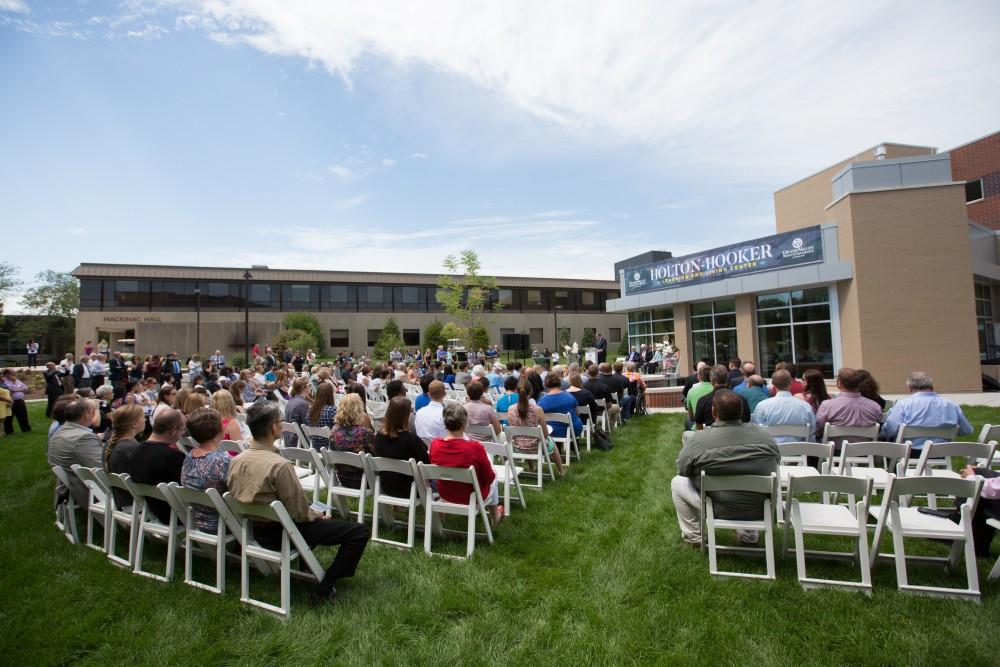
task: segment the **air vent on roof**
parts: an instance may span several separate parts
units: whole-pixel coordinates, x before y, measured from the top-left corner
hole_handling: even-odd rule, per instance
[[[885,144],[879,144],[874,150],[874,155],[877,160],[885,160],[886,156],[887,149]]]

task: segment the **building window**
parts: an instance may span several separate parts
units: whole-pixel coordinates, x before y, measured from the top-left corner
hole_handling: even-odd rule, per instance
[[[322,287],[323,300],[322,298],[322,310],[353,310],[356,297],[356,287],[345,285],[330,285]]]
[[[609,327],[608,340],[611,343],[620,343],[622,339],[622,329],[619,327]]]
[[[320,289],[319,285],[297,284],[290,285],[282,285],[282,306],[283,310],[303,310],[310,311],[319,309],[319,295]]]
[[[990,360],[997,357],[996,344],[993,326],[992,303],[992,290],[990,285],[975,283],[974,287],[978,334],[981,360]]]
[[[592,291],[580,291],[580,301],[582,306],[586,306],[593,307],[595,304],[595,293]]]
[[[408,346],[419,346],[420,342],[420,329],[402,329],[402,336],[404,344]]]
[[[554,294],[555,304],[556,308],[568,308],[570,304],[569,298],[569,294],[568,290],[555,290]]]
[[[277,309],[278,301],[278,291],[277,286],[269,283],[251,283],[250,288],[250,307],[260,309]]]
[[[242,309],[244,306],[242,294],[242,287],[240,283],[212,282],[208,283],[201,283],[201,309]]]
[[[110,307],[125,309],[131,309],[148,310],[150,303],[150,281],[126,280],[104,281],[104,308]]]
[[[496,303],[505,308],[511,308],[513,305],[513,290],[508,288],[500,288],[497,290]]]
[[[533,345],[539,345],[543,343],[544,339],[544,333],[542,328],[530,328],[529,334],[530,336],[530,343]]]
[[[175,310],[195,310],[197,300],[194,291],[198,284],[194,282],[172,281],[152,281],[152,305],[154,309]]]
[[[97,279],[80,279],[80,308],[84,310],[99,310],[101,307],[101,280]]]
[[[592,327],[584,327],[583,331],[583,335],[581,341],[581,347],[592,347],[596,341],[596,328]]]
[[[421,295],[422,289],[418,287],[402,287],[401,292],[401,300],[403,305],[418,305],[422,302]]]
[[[528,289],[526,292],[526,299],[527,305],[532,306],[539,307],[543,305],[541,289]]]
[[[367,329],[367,347],[374,347],[382,333],[382,329]]]
[[[629,345],[638,348],[643,344],[652,347],[657,343],[663,343],[664,339],[674,340],[674,320],[672,307],[651,310],[634,312],[628,315],[629,325],[628,329]]]
[[[693,361],[707,359],[713,364],[726,364],[730,358],[737,355],[737,340],[735,306],[735,299],[725,299],[716,301],[691,304],[690,326],[692,334]]]
[[[571,328],[567,327],[559,327],[558,332],[558,347],[560,350],[563,346],[572,344],[572,335]]]
[[[832,378],[834,373],[829,287],[761,295],[757,297],[756,315],[760,361],[758,369],[764,376],[770,376],[778,363],[783,361],[796,363],[800,377],[805,370],[812,369],[820,370],[826,378]]]
[[[966,203],[971,203],[984,200],[983,182],[981,178],[975,180],[967,181],[965,185],[965,197]]]
[[[330,348],[348,348],[350,345],[349,330],[345,329],[331,329],[329,333],[330,343]]]

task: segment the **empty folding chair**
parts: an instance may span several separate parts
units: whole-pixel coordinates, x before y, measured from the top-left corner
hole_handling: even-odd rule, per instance
[[[97,477],[110,492],[106,496],[105,539],[105,546],[108,559],[115,564],[131,569],[133,564],[139,519],[140,503],[131,497],[131,492],[126,482],[128,475],[108,473],[98,468],[91,469]],[[119,525],[128,530],[128,537],[127,558],[123,558],[117,555],[116,546]],[[114,492],[115,488],[126,493],[131,502],[129,506],[120,506]]]
[[[124,479],[133,497],[133,502],[139,506],[138,522],[133,565],[133,573],[160,581],[166,582],[173,581],[177,542],[184,531],[183,526],[179,523],[172,496],[168,496],[169,492],[165,483],[156,486],[134,482],[130,479]],[[144,570],[142,566],[147,535],[165,541],[167,552],[164,575]],[[150,499],[165,502],[170,506],[169,520],[165,524],[154,513],[149,503]]]
[[[917,474],[916,469],[917,461],[926,442],[931,441],[949,442],[954,441],[958,433],[958,426],[927,427],[913,426],[902,424],[897,432],[896,443],[909,442],[911,446],[911,458],[908,463],[909,470],[904,474],[909,475]],[[937,468],[947,468],[947,462],[933,459],[930,465]]]
[[[825,423],[821,442],[834,444],[834,448],[835,454],[839,454],[843,442],[868,442],[877,441],[880,430],[880,424],[876,423],[870,426],[841,426],[833,425],[828,422]]]
[[[908,443],[871,442],[845,442],[842,447],[839,464],[834,470],[838,474],[860,478],[872,478],[874,490],[882,490],[887,488],[890,476],[894,474],[904,474],[909,460],[910,448]],[[879,457],[885,467],[879,465],[875,457]]]
[[[992,460],[996,446],[995,442],[983,444],[976,442],[929,442],[924,445],[914,471],[916,475],[922,475],[955,479],[960,479],[961,475],[953,470],[952,457],[962,457],[962,465],[976,465],[979,460]],[[932,494],[928,496],[928,506],[937,509],[936,495]],[[932,467],[932,462],[943,462],[943,467]]]
[[[320,453],[327,470],[327,497],[326,501],[327,511],[331,513],[334,507],[343,520],[347,520],[352,514],[356,515],[358,523],[364,523],[366,510],[365,506],[367,499],[371,497],[373,484],[370,478],[370,474],[361,454],[324,448]],[[361,470],[360,484],[358,488],[346,486],[341,483],[336,471],[337,465],[357,468]],[[347,500],[353,500],[357,502],[357,511],[350,510]]]
[[[72,470],[84,484],[87,488],[88,492],[87,523],[86,532],[86,545],[102,553],[105,553],[104,534],[104,524],[107,513],[106,499],[109,491],[97,477],[92,469],[74,463]],[[95,523],[101,523],[101,537],[102,541],[99,545],[93,541]]]
[[[957,479],[923,476],[902,478],[891,474],[884,502],[881,506],[871,506],[869,512],[878,519],[872,547],[872,567],[877,564],[881,542],[886,531],[892,534],[894,553],[883,557],[895,559],[898,589],[904,592],[940,597],[951,597],[981,601],[972,529],[972,521],[983,483],[982,478]],[[964,550],[967,589],[912,585],[908,583],[907,561],[941,563],[950,569],[956,567]],[[950,495],[967,499],[959,509],[960,520],[957,525],[951,519],[922,512],[920,508],[902,506],[902,499],[919,494]],[[946,558],[905,556],[904,538],[917,538],[952,542],[951,554]]]
[[[583,424],[583,430],[580,438],[586,441],[586,451],[590,452],[592,448],[592,441],[594,424],[593,423],[593,417],[591,413],[589,405],[577,406],[577,413]]]
[[[545,422],[549,425],[550,436],[557,446],[562,446],[565,452],[563,459],[564,465],[568,467],[575,452],[576,459],[580,459],[580,453],[571,417],[568,413],[544,413]],[[563,424],[565,427],[565,435],[558,437],[552,435],[552,424]]]
[[[534,452],[526,452],[514,447],[513,452],[514,460],[533,462],[536,469],[536,480],[535,484],[524,482],[525,487],[541,490],[543,486],[544,469],[547,467],[549,479],[555,479],[554,469],[549,454],[546,439],[540,426],[508,426],[503,427],[507,442],[514,444],[514,438],[522,437],[534,439],[537,443],[537,447]]]
[[[327,476],[328,472],[319,453],[310,447],[306,448],[294,447],[287,447],[281,450],[281,455],[286,459],[292,461],[296,469],[300,484],[307,495],[311,497],[313,503],[318,503],[321,497],[319,492],[328,486]]]
[[[226,550],[227,545],[235,541],[235,536],[227,533],[226,524],[222,517],[218,517],[216,532],[207,532],[198,527],[194,513],[197,508],[215,512],[213,504],[206,491],[186,488],[172,481],[167,487],[167,494],[170,498],[180,521],[185,526],[184,537],[185,562],[184,567],[184,582],[189,585],[218,594],[223,594],[225,586]],[[196,550],[203,555],[213,557],[216,565],[216,578],[214,586],[195,580],[193,573],[193,559]],[[212,489],[217,495],[219,491]]]
[[[776,578],[773,537],[775,507],[778,501],[778,480],[776,472],[768,476],[748,475],[724,476],[709,476],[703,471],[700,480],[702,515],[702,548],[709,551],[710,573],[717,576],[729,576],[772,580]],[[757,493],[761,496],[761,516],[758,520],[716,519],[711,493],[719,491],[737,491]],[[765,554],[766,573],[745,573],[733,571],[719,571],[717,561],[717,552],[745,555]],[[717,547],[715,531],[720,528],[744,531],[763,531],[764,547]]]
[[[502,485],[505,515],[509,516],[510,512],[511,484],[513,484],[522,508],[526,508],[524,496],[519,477],[524,468],[514,465],[514,458],[513,449],[510,443],[483,442],[483,446],[491,460],[498,484]]]
[[[779,479],[782,491],[787,489],[791,479],[798,477],[810,477],[828,473],[833,459],[833,445],[829,443],[797,442],[790,442],[777,444],[781,458],[779,468]],[[784,504],[778,502],[777,513],[779,524],[785,521]],[[809,466],[808,461],[809,457],[819,459],[819,467]]]
[[[798,477],[791,479],[785,509],[787,522],[783,538],[783,555],[787,556],[790,532],[794,532],[798,580],[804,589],[827,586],[848,588],[860,590],[870,596],[872,592],[867,525],[868,506],[872,488],[872,480],[835,475],[821,475],[809,477]],[[855,561],[860,567],[861,582],[813,578],[808,577],[806,571],[806,556],[829,558],[847,558]],[[804,544],[804,534],[813,534],[852,537],[857,543],[853,552],[839,552],[806,550]],[[831,493],[846,493],[850,501],[847,506],[822,502],[803,502],[797,497],[807,493],[822,493],[825,498]]]
[[[267,504],[240,503],[228,492],[222,497],[240,525],[241,563],[241,602],[272,612],[286,620],[290,615],[290,577],[293,575],[318,582],[324,577],[324,571],[282,503],[277,500]],[[275,605],[250,597],[250,564],[252,560],[264,561],[278,567],[280,579],[280,605]],[[253,538],[252,523],[256,520],[278,522],[282,528],[281,544],[278,550],[264,548]],[[293,569],[292,562],[298,558],[307,570]]]
[[[416,520],[418,507],[422,506],[426,498],[426,488],[422,482],[415,460],[411,458],[406,461],[383,457],[375,457],[367,456],[367,462],[374,480],[372,541],[404,548],[413,548],[415,544]],[[399,497],[385,493],[382,482],[382,473],[410,476],[411,480],[408,497]],[[405,523],[407,534],[406,542],[395,541],[379,535],[380,524],[390,528],[399,526],[400,522],[395,519],[394,508],[406,509],[408,518]]]
[[[1000,425],[984,424],[977,438],[977,442],[984,444],[991,442],[1000,442]],[[1000,464],[1000,452],[995,451],[993,458],[989,461],[979,461],[978,465],[982,467],[991,468]]]
[[[70,543],[75,544],[79,542],[76,523],[76,503],[72,496],[69,477],[65,469],[60,466],[52,466],[52,472],[65,490],[63,499],[57,500],[55,511],[55,525],[64,535]],[[88,513],[88,546],[93,546],[90,542],[89,525],[89,511]]]
[[[467,517],[467,531],[457,531],[442,529],[441,533],[467,535],[466,559],[473,554],[476,536],[485,536],[490,544],[494,540],[485,504],[474,468],[453,468],[417,463],[420,476],[426,486],[425,520],[424,543],[425,552],[430,555],[444,555],[455,558],[463,557],[432,552],[432,535],[435,531],[428,528],[433,525],[435,513],[459,515]],[[440,480],[471,485],[472,489],[467,503],[463,504],[449,502],[442,499],[434,500],[430,490],[430,483],[435,480]],[[476,534],[476,523],[477,515],[482,521],[485,533]]]

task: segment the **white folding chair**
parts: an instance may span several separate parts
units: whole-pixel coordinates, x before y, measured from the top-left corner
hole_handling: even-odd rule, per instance
[[[927,442],[923,447],[916,465],[915,474],[920,475],[956,479],[961,479],[961,475],[953,470],[952,457],[962,457],[964,465],[976,465],[979,460],[991,461],[993,457],[996,445],[995,441],[984,444],[976,442]],[[928,496],[928,506],[936,510],[937,504],[936,495],[932,494]],[[944,467],[932,467],[932,463],[942,461]]]
[[[807,424],[782,424],[778,425],[760,425],[760,428],[764,429],[769,435],[775,438],[782,437],[786,437],[794,438],[799,442],[807,442],[812,439],[813,433]]]
[[[835,474],[860,478],[872,478],[874,490],[883,490],[887,488],[891,474],[903,475],[906,471],[910,453],[909,443],[869,442],[846,442],[842,445],[839,464],[834,469]],[[875,457],[881,457],[885,467],[878,466]]]
[[[833,443],[835,447],[835,453],[839,453],[843,441],[860,442],[867,442],[878,441],[878,437],[880,430],[880,424],[876,423],[870,426],[841,426],[833,425],[828,422],[824,424],[823,434],[820,441]]]
[[[301,448],[305,444],[303,434],[299,424],[292,422],[282,421],[282,437],[275,441],[275,445],[279,447],[291,446]],[[286,435],[291,437],[286,439]]]
[[[995,581],[1000,578],[1000,558],[999,556],[988,576],[988,581]],[[1000,521],[991,518],[987,520],[987,524],[993,528],[1000,530]]]
[[[780,456],[779,473],[780,487],[782,491],[787,489],[791,479],[798,477],[808,477],[817,476],[829,473],[833,457],[833,445],[829,443],[799,442],[777,443]],[[777,515],[779,524],[783,524],[785,520],[783,503],[779,502],[777,508]],[[819,468],[808,465],[808,457],[819,458]],[[828,500],[828,496],[824,496],[824,501]]]
[[[193,513],[196,506],[208,510],[215,511],[213,503],[206,491],[186,488],[172,481],[167,487],[167,495],[172,498],[172,503],[185,528],[184,537],[185,562],[184,567],[184,582],[188,585],[222,595],[225,588],[226,558],[226,548],[228,544],[235,541],[235,536],[227,533],[226,524],[222,517],[218,518],[216,533],[206,532],[197,527]],[[212,550],[201,552],[214,557],[216,568],[216,578],[214,586],[197,581],[193,575],[193,558],[197,547],[207,547]],[[217,495],[217,489],[210,489]]]
[[[239,503],[228,491],[222,497],[240,524],[241,564],[241,602],[269,611],[284,619],[289,618],[291,613],[290,577],[293,575],[318,582],[324,577],[324,571],[282,503],[276,500],[268,504]],[[280,605],[274,605],[250,596],[250,561],[255,559],[275,565],[279,569],[280,583]],[[261,546],[252,536],[252,523],[256,520],[280,523],[282,530],[280,549],[274,550]],[[292,563],[297,557],[307,570],[292,569]]]
[[[870,596],[872,591],[867,525],[867,515],[873,480],[834,475],[819,475],[808,477],[796,477],[791,480],[786,501],[785,512],[788,522],[783,535],[783,557],[787,557],[789,534],[794,531],[798,581],[804,589],[819,587],[841,587],[860,590]],[[860,566],[861,582],[807,577],[806,569],[806,555],[827,558],[847,558],[853,560]],[[853,552],[839,552],[806,550],[804,544],[804,534],[814,534],[853,537],[856,541],[856,547]],[[825,499],[830,493],[848,494],[849,506],[819,502],[803,502],[797,496],[806,493],[821,493]]]
[[[358,523],[365,523],[366,503],[367,499],[371,497],[373,485],[368,468],[365,464],[362,454],[323,448],[320,453],[327,471],[326,475],[327,487],[326,512],[330,513],[335,508],[342,519],[347,520],[352,514],[356,515]],[[357,468],[362,471],[359,488],[355,488],[343,485],[338,476],[336,470],[337,465]],[[357,501],[357,511],[351,511],[347,502],[348,498]]]
[[[904,473],[909,476],[918,474],[916,470],[917,461],[922,451],[923,446],[929,441],[951,442],[957,438],[958,426],[925,427],[902,424],[898,430],[896,439],[896,443],[911,442],[911,458],[908,462],[909,469]],[[943,460],[932,460],[930,466],[937,468],[949,468],[948,462]]]
[[[92,468],[93,472],[109,492],[106,497],[106,514],[104,523],[105,531],[105,548],[108,559],[114,564],[131,569],[134,561],[135,545],[137,537],[140,503],[131,497],[131,491],[126,483],[128,475],[108,473],[98,468]],[[117,555],[116,550],[117,533],[119,525],[128,529],[128,541],[127,558],[123,558]],[[114,488],[127,493],[132,500],[131,505],[120,507],[114,493]]]
[[[412,549],[415,545],[417,508],[424,504],[426,497],[426,487],[422,482],[416,461],[412,458],[405,461],[384,457],[374,457],[366,455],[366,461],[374,481],[373,502],[373,523],[371,541],[403,548]],[[384,473],[410,476],[411,482],[408,496],[404,498],[390,495],[383,492],[381,475]],[[407,541],[401,542],[379,536],[380,523],[390,528],[402,525],[395,519],[394,508],[403,508],[407,510],[407,520],[405,524],[407,533]]]
[[[503,484],[503,492],[505,515],[509,517],[510,511],[511,485],[513,483],[522,508],[526,510],[526,504],[519,476],[523,472],[523,468],[514,465],[514,458],[513,449],[510,443],[483,442],[483,446],[491,460],[498,484]],[[495,463],[499,459],[501,463]]]
[[[183,453],[187,453],[194,449],[198,448],[198,443],[194,441],[194,439],[186,435],[181,435],[176,443],[176,447]]]
[[[895,560],[898,587],[900,591],[924,595],[981,601],[972,530],[972,520],[982,487],[983,478],[955,479],[926,476],[901,478],[891,474],[884,502],[881,506],[871,506],[869,512],[878,519],[872,547],[872,566],[876,566],[879,556]],[[954,588],[913,585],[908,582],[907,561],[940,563],[955,569],[964,550],[967,588]],[[950,495],[967,499],[959,509],[960,519],[958,525],[948,518],[920,512],[920,508],[901,506],[901,499],[918,494]],[[952,542],[951,552],[947,558],[905,556],[904,541],[907,537]],[[894,554],[879,554],[881,542],[886,531],[892,534]]]
[[[293,462],[301,485],[307,496],[311,496],[313,503],[318,503],[320,499],[320,491],[328,486],[327,470],[318,452],[312,448],[288,447],[281,450],[282,457]]]
[[[432,551],[432,535],[435,531],[429,528],[433,525],[435,513],[467,516],[467,531],[455,531],[441,528],[441,533],[462,534],[467,535],[466,560],[473,554],[476,537],[485,535],[489,543],[493,544],[493,536],[485,504],[474,468],[453,468],[417,463],[419,474],[426,487],[424,546],[425,552],[430,555],[442,555],[454,558],[464,558]],[[473,489],[469,496],[468,502],[464,504],[453,503],[440,499],[435,500],[430,490],[430,483],[435,480],[440,480],[471,485]],[[482,521],[485,533],[476,534],[476,520],[477,514]]]
[[[219,449],[226,451],[236,451],[241,453],[246,450],[246,444],[242,441],[224,440],[219,444]]]
[[[237,412],[236,415],[236,420],[241,423],[244,424],[246,423],[246,414],[242,412]]]
[[[1000,425],[984,424],[977,438],[977,442],[984,444],[991,442],[1000,442]],[[979,461],[977,465],[988,468],[992,468],[997,465],[1000,465],[1000,452],[995,451],[992,459],[988,461]]]
[[[549,427],[550,436],[557,446],[562,446],[565,452],[564,459],[564,466],[569,467],[575,451],[576,458],[580,460],[580,453],[573,425],[572,419],[569,413],[544,413],[544,418]],[[552,424],[561,424],[565,426],[565,434],[560,437],[552,436]]]
[[[555,480],[554,470],[548,450],[545,436],[541,426],[514,426],[508,425],[503,428],[507,442],[513,443],[515,437],[529,437],[537,440],[537,450],[533,453],[527,453],[514,448],[513,453],[514,460],[534,462],[536,470],[536,480],[535,484],[524,482],[525,487],[539,490],[543,488],[544,469],[547,467],[549,478]]]
[[[577,406],[577,413],[583,423],[583,429],[581,437],[586,443],[586,451],[590,452],[591,450],[594,424],[593,423],[593,416],[591,413],[589,405]]]
[[[164,582],[172,581],[174,574],[177,542],[184,532],[184,527],[179,523],[172,496],[168,497],[167,483],[162,483],[157,486],[133,482],[130,478],[124,480],[132,495],[134,504],[139,506],[138,524],[133,565],[133,573]],[[144,570],[142,566],[146,537],[151,536],[166,542],[167,551],[164,575]],[[162,501],[170,505],[170,514],[167,523],[163,523],[154,513],[149,503],[150,499]]]
[[[79,544],[76,522],[76,503],[72,496],[69,476],[64,468],[60,466],[52,466],[52,472],[65,490],[65,499],[57,502],[55,509],[55,525],[64,535],[71,544]],[[90,525],[89,520],[90,512],[88,507],[88,546],[94,547],[90,540]],[[78,465],[74,464],[74,472]]]
[[[107,514],[106,499],[109,491],[97,477],[92,469],[84,467],[78,464],[72,464],[72,470],[88,489],[86,540],[86,546],[105,554],[104,534],[103,525]],[[102,527],[102,541],[99,545],[93,541],[94,523],[100,523]]]
[[[709,553],[710,572],[712,575],[775,580],[776,576],[773,539],[775,506],[778,501],[778,480],[776,472],[766,476],[753,475],[711,476],[702,471],[700,482],[702,513],[702,550],[707,549]],[[740,491],[760,494],[762,499],[762,515],[760,519],[747,520],[727,519],[717,519],[712,498],[709,494],[718,491]],[[766,564],[766,574],[735,572],[718,570],[717,556],[718,552],[742,555],[755,555],[764,552]],[[764,547],[721,547],[716,544],[716,529],[749,530],[764,531]]]
[[[467,424],[465,428],[465,434],[475,440],[482,442],[500,442],[499,437],[494,431],[492,425],[477,425]]]
[[[306,440],[307,446],[317,449],[316,444],[313,438],[322,438],[329,442],[331,438],[332,429],[326,426],[316,427],[305,425],[300,426]]]
[[[608,412],[606,399],[595,399],[595,403],[600,409],[600,417],[602,424],[602,429],[606,434],[610,434],[611,430],[611,425]]]

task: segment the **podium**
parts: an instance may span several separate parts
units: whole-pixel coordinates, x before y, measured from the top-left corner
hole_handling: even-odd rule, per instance
[[[598,350],[593,347],[589,347],[584,349],[585,360],[588,360],[595,364],[599,363],[598,362]]]

